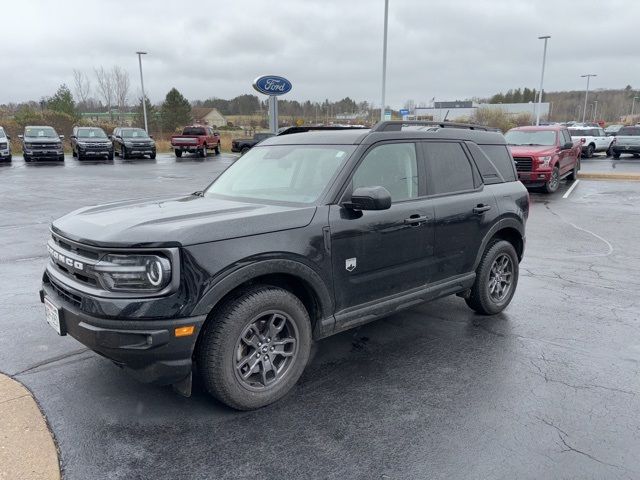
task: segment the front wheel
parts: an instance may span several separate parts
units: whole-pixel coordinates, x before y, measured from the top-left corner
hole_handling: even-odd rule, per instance
[[[592,158],[594,153],[594,147],[591,143],[590,145],[588,145],[586,149],[585,156],[588,158]]]
[[[150,158],[151,160],[155,160],[156,158],[156,152],[152,152],[154,153],[150,154]]]
[[[233,408],[240,410],[249,410],[259,408],[275,402],[286,394],[298,380],[308,361],[311,343],[311,329],[309,316],[304,306],[296,296],[284,289],[265,285],[254,287],[224,304],[213,317],[208,320],[200,337],[196,351],[196,362],[207,390],[220,401]]]
[[[491,315],[499,313],[507,307],[514,295],[518,281],[519,269],[518,257],[512,244],[503,240],[498,240],[488,246],[476,271],[476,278],[469,297],[466,301],[467,305],[478,313],[485,315]]]
[[[120,157],[125,160],[128,159],[127,150],[126,152],[126,147],[122,146],[121,148]]]
[[[556,165],[553,170],[550,179],[545,183],[544,188],[547,193],[554,193],[558,190],[560,182],[560,176],[559,169]]]

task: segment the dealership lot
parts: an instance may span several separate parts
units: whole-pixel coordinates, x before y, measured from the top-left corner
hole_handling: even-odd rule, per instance
[[[282,401],[255,412],[237,413],[213,401],[197,383],[192,398],[177,397],[170,389],[141,385],[70,337],[58,338],[47,324],[37,294],[46,254],[49,221],[80,206],[129,198],[183,194],[199,190],[235,160],[233,156],[202,158],[161,155],[154,161],[79,162],[68,157],[64,163],[24,164],[21,159],[0,168],[3,214],[0,223],[0,326],[0,371],[11,374],[31,389],[44,411],[59,445],[65,479],[80,479],[101,476],[112,478],[229,478],[244,477],[291,478],[637,478],[640,474],[640,435],[635,416],[640,407],[640,303],[636,297],[640,282],[640,256],[637,252],[640,197],[640,182],[581,181],[565,199],[569,184],[552,196],[533,193],[525,256],[517,294],[505,313],[488,319],[474,315],[458,297],[442,299],[317,343],[311,364],[294,391]],[[583,160],[583,172],[613,164],[610,159]],[[616,168],[635,170],[633,160],[617,161]]]

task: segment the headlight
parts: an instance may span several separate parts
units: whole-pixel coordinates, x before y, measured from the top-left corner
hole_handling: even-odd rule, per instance
[[[78,143],[77,141],[77,145],[85,147],[83,146],[87,146],[87,142],[83,142],[79,141]]]
[[[33,144],[31,143],[25,143],[24,146],[26,148],[33,148]]]
[[[134,144],[131,142],[124,142],[124,145],[128,147],[132,147]]]
[[[106,254],[93,268],[98,275],[103,287],[111,291],[159,291],[168,285],[171,279],[171,265],[168,259],[160,255],[116,254]]]
[[[545,167],[548,167],[551,161],[552,157],[553,156],[545,156],[543,157],[538,157],[538,160],[539,164]]]

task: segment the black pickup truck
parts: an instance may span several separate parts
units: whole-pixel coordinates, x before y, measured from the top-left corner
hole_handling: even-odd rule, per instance
[[[225,170],[206,190],[177,198],[138,200],[82,208],[53,222],[48,247],[49,256],[40,293],[48,323],[61,335],[68,334],[144,381],[173,386],[176,391],[189,396],[193,372],[200,375],[208,392],[229,406],[244,410],[262,407],[281,398],[297,382],[307,363],[313,341],[439,297],[457,294],[475,311],[486,315],[499,313],[509,305],[517,288],[519,267],[525,248],[525,224],[529,210],[528,192],[519,180],[503,135],[471,125],[440,123],[421,131],[404,127],[413,122],[381,122],[370,130],[314,131],[269,137]]]
[[[252,138],[246,138],[234,139],[232,140],[231,151],[233,152],[245,154],[258,143],[275,135],[272,133],[255,133]]]

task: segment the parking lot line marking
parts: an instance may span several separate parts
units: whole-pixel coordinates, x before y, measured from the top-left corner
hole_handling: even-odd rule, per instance
[[[579,182],[581,180],[576,179],[572,185],[563,196],[565,199],[569,197],[569,196],[572,192]]]

